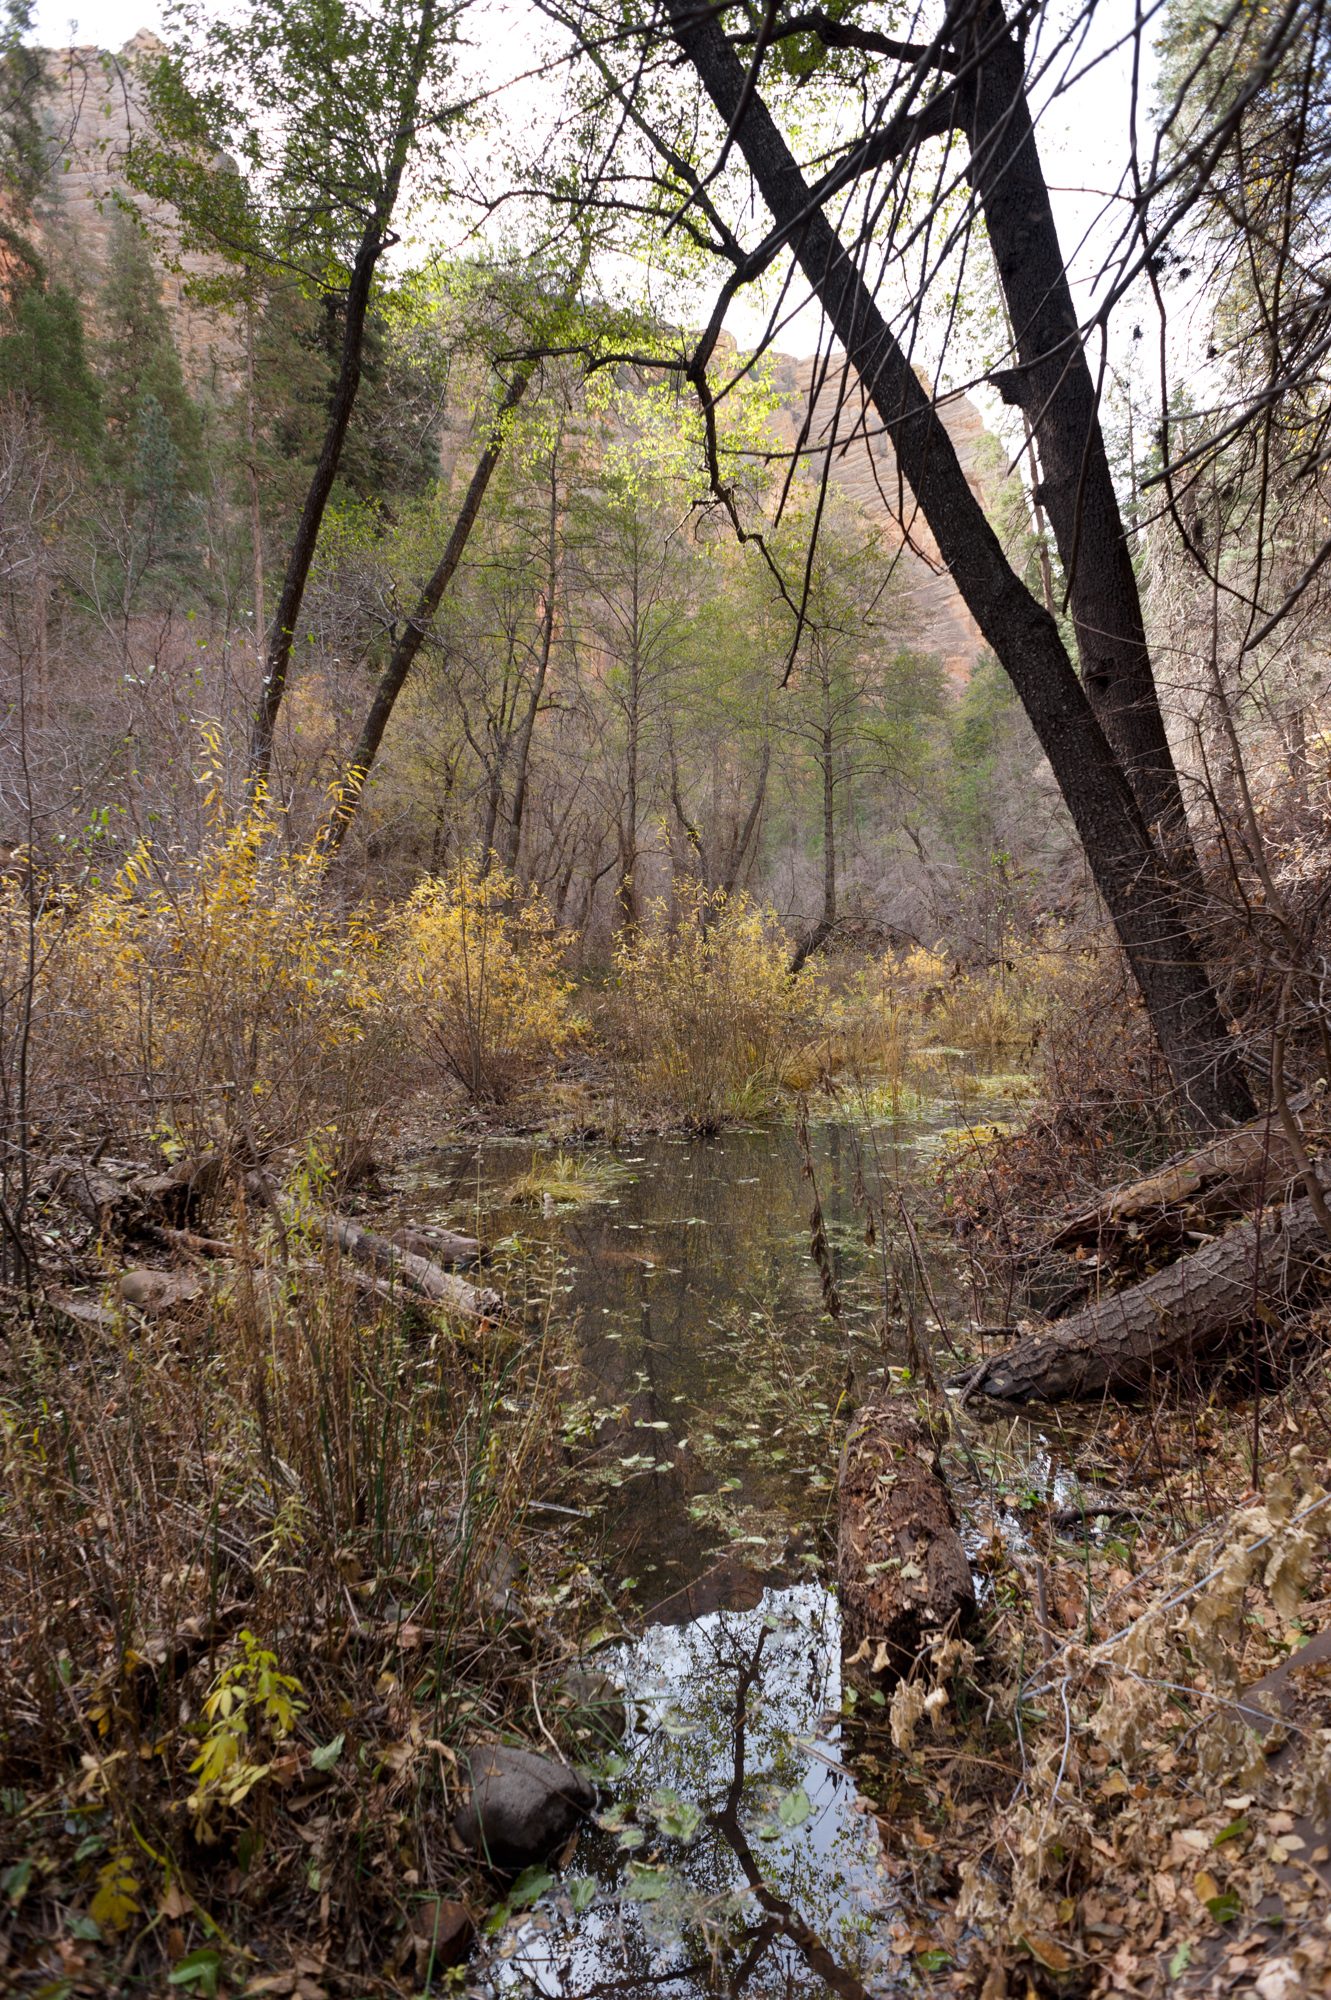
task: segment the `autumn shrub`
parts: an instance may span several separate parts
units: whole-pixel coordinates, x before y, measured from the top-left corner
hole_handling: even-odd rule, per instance
[[[419,884],[400,913],[395,940],[397,988],[418,1048],[433,1067],[479,1102],[502,1103],[555,1063],[575,1029],[570,1007],[571,984],[563,972],[564,942],[556,932],[547,907],[539,894],[520,895],[512,879],[468,861]]]
[[[33,966],[29,1088],[37,1111],[98,1139],[124,1144],[155,1140],[169,1151],[238,1140],[257,1156],[324,1126],[362,1126],[374,1116],[391,1067],[384,1059],[396,1028],[379,979],[378,939],[367,923],[338,914],[329,904],[317,854],[284,851],[272,818],[261,809],[222,829],[194,854],[140,844],[112,877],[49,893],[35,918],[15,890],[0,907],[6,954],[19,953],[32,925]]]
[[[950,963],[941,953],[920,947],[885,961],[884,976],[892,997],[925,1020],[932,1039],[982,1056],[1034,1047],[1050,1018],[1085,971],[1081,961],[1055,932],[1012,942],[1002,958],[979,968]]]
[[[664,903],[654,905],[643,924],[622,935],[615,950],[617,1037],[636,1092],[646,1111],[695,1130],[715,1131],[727,1117],[757,1109],[777,1085],[793,1051],[810,1038],[801,983],[789,970],[792,943],[771,915],[742,896],[732,897],[697,886],[680,891],[673,916]]]

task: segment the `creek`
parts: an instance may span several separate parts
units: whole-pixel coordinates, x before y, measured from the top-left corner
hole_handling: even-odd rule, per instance
[[[885,1968],[904,1926],[874,1808],[880,1722],[844,1681],[836,1597],[824,1580],[844,1415],[904,1353],[905,1320],[957,1309],[961,1272],[953,1248],[937,1236],[913,1250],[906,1240],[910,1185],[958,1119],[956,1105],[933,1104],[915,1112],[824,1118],[802,1140],[790,1124],[732,1131],[710,1140],[655,1136],[619,1153],[579,1153],[576,1166],[596,1178],[596,1200],[517,1207],[508,1191],[551,1155],[530,1141],[489,1140],[416,1159],[396,1174],[396,1199],[419,1220],[478,1227],[504,1261],[540,1248],[559,1259],[559,1311],[576,1340],[579,1447],[588,1465],[590,1546],[635,1638],[598,1649],[594,1664],[624,1690],[628,1728],[601,1764],[609,1803],[556,1872],[528,1871],[501,1927],[471,1966],[468,1991],[478,1996],[699,2000],[703,1994],[810,2000],[902,1990]],[[970,1081],[965,1119],[1010,1117],[1012,1104]],[[815,1197],[827,1240],[821,1271],[809,1248]],[[866,1232],[865,1188],[888,1218]]]

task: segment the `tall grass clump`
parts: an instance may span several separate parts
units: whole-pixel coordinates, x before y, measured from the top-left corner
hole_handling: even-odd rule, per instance
[[[397,985],[419,1052],[436,1071],[480,1103],[502,1104],[554,1065],[574,1031],[569,999],[572,988],[563,971],[564,946],[542,898],[535,893],[520,896],[512,879],[470,860],[420,883],[401,912],[396,937]]]
[[[250,1257],[211,1266],[198,1297],[173,1317],[129,1322],[109,1299],[100,1318],[12,1322],[0,1368],[0,1864],[10,1936],[34,1991],[111,1991],[134,1959],[133,1991],[239,1991],[265,1962],[280,1972],[306,1954],[366,1990],[420,1990],[419,1956],[439,1894],[470,1895],[465,1864],[449,1847],[462,1743],[520,1724],[542,1642],[508,1589],[524,1506],[557,1433],[547,1341],[462,1337],[442,1316],[372,1299],[304,1224],[298,1174],[282,1228],[249,1239]]]
[[[673,916],[664,903],[653,905],[644,923],[623,934],[616,945],[617,1004],[614,1011],[615,1030],[635,1093],[645,1112],[700,1132],[715,1132],[727,1118],[760,1110],[779,1084],[783,1067],[807,1037],[802,986],[789,970],[792,944],[773,917],[747,899],[693,885],[679,891]]]

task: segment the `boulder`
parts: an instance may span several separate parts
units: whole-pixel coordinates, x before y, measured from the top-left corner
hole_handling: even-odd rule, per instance
[[[485,1746],[464,1757],[470,1781],[470,1798],[455,1818],[454,1829],[463,1844],[495,1867],[515,1870],[548,1857],[568,1836],[596,1800],[595,1788],[575,1770],[537,1752],[509,1746]]]

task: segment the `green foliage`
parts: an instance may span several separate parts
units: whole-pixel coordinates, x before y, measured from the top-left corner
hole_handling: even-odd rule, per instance
[[[64,286],[47,284],[39,272],[19,285],[0,323],[0,397],[17,399],[42,420],[52,438],[90,463],[96,458],[103,439],[100,387],[89,365],[81,314],[76,299]]]
[[[107,431],[107,469],[141,499],[179,508],[186,496],[198,490],[202,480],[203,419],[186,388],[181,362],[161,292],[161,282],[146,235],[136,217],[122,210],[114,217],[107,271],[98,302],[98,363]]]

